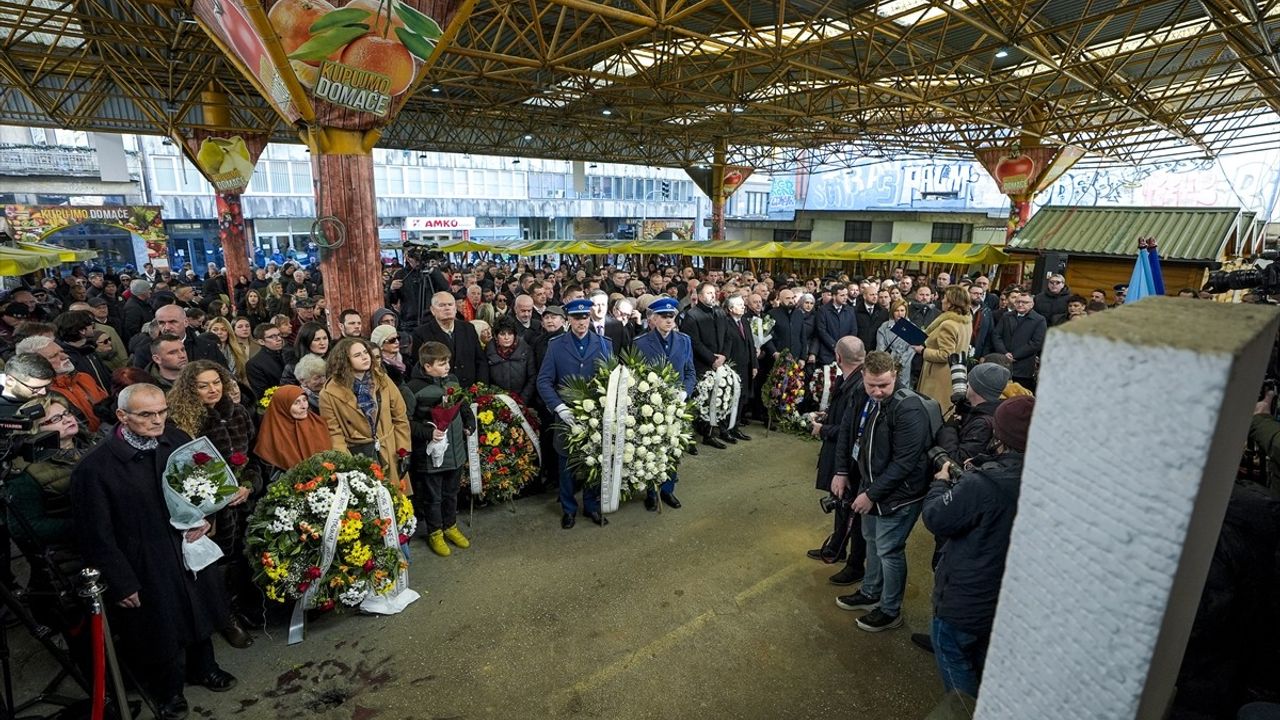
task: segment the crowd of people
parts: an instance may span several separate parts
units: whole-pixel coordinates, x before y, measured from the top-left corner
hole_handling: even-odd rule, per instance
[[[1053,275],[1039,294],[1014,284],[997,291],[988,276],[921,275],[897,267],[879,277],[711,270],[673,264],[546,266],[526,261],[447,260],[417,248],[383,272],[384,307],[330,309],[319,269],[270,265],[231,282],[212,264],[203,277],[144,266],[141,272],[108,273],[78,266],[67,275],[36,278],[0,298],[0,357],[4,362],[0,418],[26,418],[36,431],[52,431],[52,445],[11,481],[12,539],[23,549],[54,548],[59,558],[78,558],[101,569],[124,634],[163,717],[185,717],[184,682],[227,691],[236,680],[218,666],[209,637],[219,631],[234,648],[248,647],[264,619],[243,546],[248,514],[269,480],[316,452],[333,449],[373,457],[414,501],[420,535],[440,557],[470,546],[455,522],[470,412],[441,423],[435,414],[449,388],[489,383],[531,408],[542,418],[542,474],[523,493],[558,492],[564,529],[573,528],[579,513],[603,525],[598,488],[583,489],[565,459],[563,428],[575,422],[558,393],[568,379],[591,374],[599,361],[629,349],[677,368],[687,398],[701,375],[729,363],[741,380],[740,405],[729,421],[695,423],[697,439],[685,452],[721,452],[752,439],[743,428],[770,420],[760,392],[771,367],[786,352],[810,372],[833,363],[841,369],[827,410],[814,416],[811,432],[822,440],[817,485],[836,500],[834,531],[810,557],[844,565],[831,582],[862,587],[836,601],[843,609],[865,611],[857,626],[873,632],[899,627],[907,568],[904,547],[918,517],[937,538],[935,608],[931,639],[946,686],[975,695],[988,633],[1007,540],[1045,329],[1109,307],[1102,289],[1086,301]],[[168,456],[188,438],[206,436],[224,457],[243,453],[253,464],[232,504],[186,535],[170,530],[158,482]],[[225,552],[219,573],[183,573],[179,545],[209,534]],[[958,483],[931,464],[927,450],[937,443],[976,480]],[[680,508],[674,473],[644,504]],[[970,369],[966,393],[954,397],[951,373],[957,357]],[[903,318],[924,332],[924,342],[911,345],[892,329]],[[768,338],[752,332],[751,319],[770,318]],[[1115,287],[1112,304],[1123,303],[1123,286]]]

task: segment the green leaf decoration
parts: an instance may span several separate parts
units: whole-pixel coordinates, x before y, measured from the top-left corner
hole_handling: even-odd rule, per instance
[[[327,13],[317,20],[310,26],[309,31],[313,36],[331,28],[357,23],[367,22],[371,14],[368,10],[357,8],[344,8]]]
[[[406,27],[424,39],[434,41],[439,39],[443,33],[441,28],[435,20],[403,2],[395,2],[393,6],[398,17],[404,22]]]
[[[288,56],[291,60],[310,61],[316,61],[323,60],[339,49],[365,34],[369,31],[369,25],[362,23],[351,25],[346,25],[333,28],[319,35],[313,37],[304,43]]]
[[[395,30],[397,36],[408,51],[413,55],[424,61],[430,56],[435,46],[434,42],[424,39],[420,36],[402,27],[396,27]]]

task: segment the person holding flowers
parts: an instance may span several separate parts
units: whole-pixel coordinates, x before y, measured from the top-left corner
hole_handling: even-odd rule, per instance
[[[573,429],[577,425],[572,412],[558,392],[565,381],[572,378],[589,378],[595,373],[597,365],[613,357],[612,343],[608,338],[590,331],[592,304],[590,300],[579,298],[567,303],[564,310],[569,319],[570,331],[549,342],[547,353],[538,376],[538,391],[547,408],[562,421],[564,426],[555,429],[555,446],[559,459],[559,498],[562,509],[562,529],[574,528],[578,508],[573,470],[570,466],[565,448],[565,427]],[[598,525],[608,524],[600,508],[600,486],[583,489],[583,507],[585,515]]]
[[[79,547],[86,564],[99,569],[107,589],[104,597],[125,658],[142,685],[156,702],[158,717],[167,720],[186,717],[190,709],[183,694],[185,684],[201,685],[215,692],[227,692],[236,686],[236,678],[218,666],[210,636],[225,624],[229,613],[217,572],[190,573],[183,565],[182,542],[196,542],[210,530],[210,524],[184,532],[173,529],[163,493],[163,475],[169,455],[191,439],[183,430],[165,423],[169,408],[161,388],[141,382],[122,389],[117,400],[116,431],[84,457],[71,476],[71,503]]]
[[[685,401],[693,394],[697,381],[697,375],[694,367],[692,347],[689,337],[675,329],[679,303],[675,298],[665,297],[656,300],[649,305],[651,331],[641,335],[635,339],[634,346],[650,364],[668,362],[678,372],[683,384],[680,400]],[[660,489],[661,501],[673,508],[681,508],[681,503],[674,494],[677,475],[673,470]],[[657,500],[651,487],[646,494],[645,506],[648,511],[657,511]]]
[[[283,473],[288,471],[299,463],[317,453],[331,449],[330,439],[324,422],[311,408],[307,394],[301,386],[285,385],[276,389],[271,398],[259,430],[254,448],[255,456],[274,470]]]
[[[362,454],[378,463],[386,478],[407,494],[411,492],[407,478],[402,477],[400,466],[401,451],[409,451],[411,441],[405,402],[398,388],[389,380],[378,360],[378,350],[363,338],[342,338],[330,352],[327,362],[328,380],[320,393],[320,414],[328,429],[333,449],[352,454]]]
[[[462,468],[468,460],[466,435],[476,427],[467,399],[449,403],[450,396],[460,394],[461,388],[455,376],[450,373],[451,353],[444,344],[426,340],[419,351],[419,363],[403,391],[409,412],[413,449],[409,474],[418,500],[415,509],[427,532],[427,542],[432,551],[444,558],[452,553],[446,541],[462,549],[470,547],[469,541],[456,525],[457,503]]]
[[[236,383],[227,369],[214,361],[198,360],[189,363],[183,368],[168,395],[170,417],[177,426],[192,437],[206,436],[218,451],[233,467],[241,488],[228,506],[213,516],[214,531],[210,535],[226,555],[221,562],[233,611],[227,624],[220,631],[231,646],[242,649],[251,646],[254,639],[245,627],[260,627],[262,623],[251,618],[253,608],[259,605],[256,588],[244,554],[244,534],[247,511],[246,500],[261,484],[257,468],[249,463],[247,457],[254,434],[253,416],[243,406],[235,402],[227,390]]]

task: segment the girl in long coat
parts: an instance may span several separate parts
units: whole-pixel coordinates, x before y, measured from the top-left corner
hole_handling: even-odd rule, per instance
[[[937,401],[940,405],[944,417],[952,408],[952,394],[949,357],[953,354],[967,354],[971,345],[972,321],[969,296],[964,287],[950,286],[946,289],[942,302],[943,313],[926,328],[927,338],[923,346],[913,346],[924,357],[918,392]]]
[[[400,474],[400,450],[410,451],[412,447],[405,402],[398,388],[389,380],[378,359],[379,351],[363,338],[343,338],[332,348],[327,361],[328,381],[320,393],[320,414],[328,429],[333,449],[354,454],[363,454],[379,462],[388,481],[398,484],[407,495],[412,493],[407,477]]]

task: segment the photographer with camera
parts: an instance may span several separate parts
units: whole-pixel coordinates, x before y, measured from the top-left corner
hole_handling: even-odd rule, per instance
[[[1275,406],[1276,390],[1274,385],[1266,388],[1261,400],[1256,404],[1250,426],[1248,438],[1266,460],[1267,476],[1267,484],[1272,493],[1280,494],[1280,424],[1275,415]]]
[[[829,493],[820,503],[824,512],[833,514],[834,528],[819,548],[808,551],[807,556],[831,564],[845,560],[845,567],[829,579],[832,584],[842,586],[854,584],[863,578],[866,555],[866,544],[861,531],[861,516],[850,509],[854,497],[850,487],[842,494],[833,493],[832,485],[840,430],[850,416],[861,411],[861,407],[854,407],[853,401],[862,385],[862,369],[866,354],[865,347],[859,338],[851,335],[840,339],[835,346],[835,357],[841,372],[826,412],[817,414],[811,424],[811,434],[822,441],[818,459],[817,489]]]
[[[935,438],[935,443],[944,450],[949,458],[962,465],[977,456],[989,452],[994,438],[994,415],[1001,403],[1001,397],[1011,377],[1009,369],[993,363],[981,363],[968,372],[968,382],[962,399],[954,397],[953,411]]]
[[[1027,437],[1034,407],[1034,398],[1023,396],[1004,401],[994,413],[993,433],[997,443],[994,455],[976,458],[973,469],[958,474],[949,461],[939,469],[923,503],[923,517],[926,527],[945,543],[935,574],[933,598],[934,612],[931,637],[943,685],[947,692],[958,691],[976,698],[999,595],[1019,493]]]
[[[17,414],[19,408],[30,400],[48,395],[56,375],[55,370],[48,360],[41,356],[33,353],[22,353],[14,356],[4,367],[4,374],[0,378],[0,419],[11,418]]]
[[[406,247],[405,256],[406,266],[393,275],[386,294],[388,305],[399,303],[400,330],[410,333],[429,316],[431,299],[437,292],[450,292],[450,285],[438,266],[446,259],[440,251],[421,246]]]

